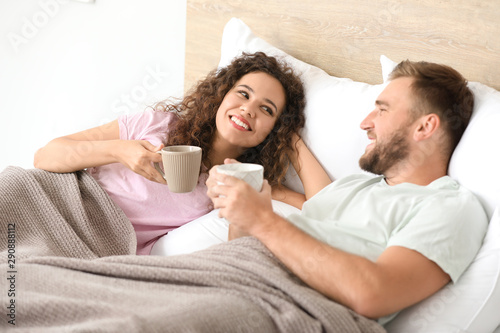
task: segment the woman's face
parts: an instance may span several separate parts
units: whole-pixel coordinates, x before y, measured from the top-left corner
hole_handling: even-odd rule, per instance
[[[241,148],[248,148],[256,146],[262,142],[272,130],[285,105],[285,94],[284,89],[279,81],[268,74],[260,72],[253,72],[243,76],[225,96],[218,109],[216,117],[217,138],[223,142],[230,145]]]

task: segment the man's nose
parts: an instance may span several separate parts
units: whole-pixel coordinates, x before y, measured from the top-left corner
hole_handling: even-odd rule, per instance
[[[376,113],[376,110],[374,110],[368,114],[360,124],[360,128],[364,130],[368,130],[372,128],[373,128],[373,120]]]

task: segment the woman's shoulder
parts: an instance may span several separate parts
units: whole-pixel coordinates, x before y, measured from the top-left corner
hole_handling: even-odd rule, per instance
[[[125,135],[122,135],[122,139],[136,139],[142,137],[146,133],[161,131],[162,132],[168,131],[169,128],[177,121],[178,117],[175,112],[153,110],[155,109],[149,107],[141,112],[133,114],[125,115],[119,118],[120,130]]]
[[[142,111],[132,114],[125,115],[124,119],[127,118],[128,122],[134,121],[137,122],[149,123],[164,122],[171,122],[175,121],[178,117],[176,113],[170,111],[156,110],[151,107],[148,107]]]

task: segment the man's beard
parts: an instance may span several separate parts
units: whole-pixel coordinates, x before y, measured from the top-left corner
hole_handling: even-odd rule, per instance
[[[383,175],[391,168],[395,165],[408,157],[409,153],[409,145],[406,138],[407,132],[407,128],[399,128],[387,142],[376,142],[374,147],[370,152],[366,152],[359,160],[359,166],[364,170],[379,175]]]

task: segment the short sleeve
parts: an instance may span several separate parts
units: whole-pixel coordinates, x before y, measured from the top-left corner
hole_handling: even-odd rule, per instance
[[[458,191],[446,191],[427,197],[419,206],[407,224],[395,229],[386,246],[402,246],[417,251],[437,264],[451,277],[455,283],[476,255],[482,243],[487,227],[487,218],[483,208],[475,196],[461,187]]]
[[[120,139],[127,140],[148,140],[153,144],[157,145],[162,141],[161,137],[165,137],[174,120],[176,117],[172,112],[156,111],[151,108],[148,108],[142,112],[131,114],[123,115],[118,118]]]

